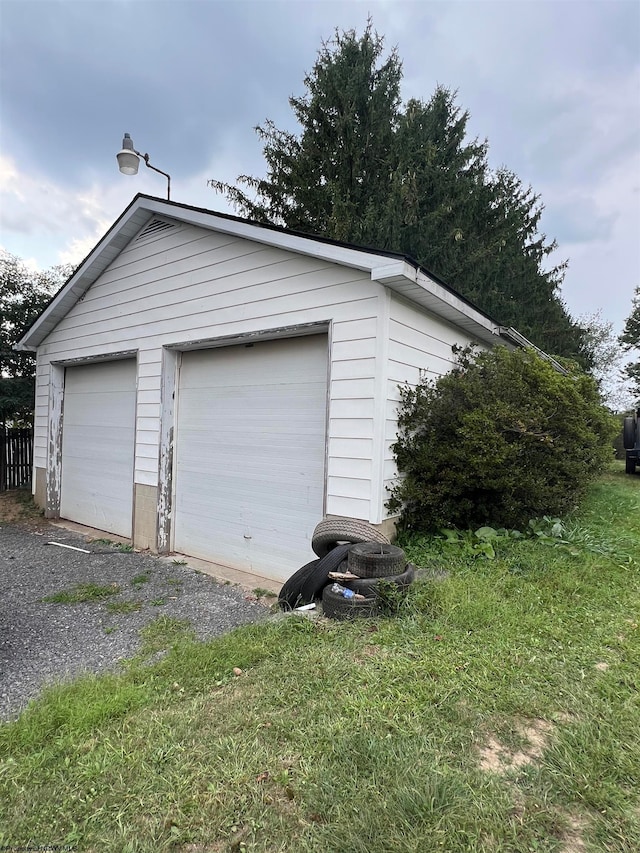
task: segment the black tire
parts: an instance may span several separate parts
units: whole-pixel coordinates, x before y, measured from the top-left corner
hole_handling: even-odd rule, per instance
[[[407,563],[404,573],[380,578],[362,578],[355,580],[344,581],[343,585],[357,593],[370,597],[376,597],[380,583],[393,583],[402,590],[407,589],[415,579],[415,567],[412,563]]]
[[[636,474],[636,466],[637,462],[636,458],[627,455],[625,469],[627,474]]]
[[[349,570],[361,578],[382,578],[401,574],[405,571],[406,558],[403,550],[397,546],[369,541],[353,545],[348,552],[348,562]]]
[[[389,545],[389,539],[379,530],[366,522],[348,518],[324,518],[315,528],[312,538],[312,549],[319,557],[323,557],[339,543],[349,543],[354,544],[368,541],[379,542]]]
[[[623,423],[623,445],[626,450],[632,449],[635,447],[636,435],[636,424],[633,417],[625,417]]]
[[[371,618],[379,615],[379,611],[374,598],[358,599],[346,599],[341,594],[332,592],[331,585],[327,585],[323,591],[322,598],[323,612],[326,617],[338,620],[348,620],[358,618]]]
[[[329,582],[329,573],[337,570],[346,557],[351,546],[348,544],[343,545],[339,545],[319,560],[318,565],[313,575],[302,587],[301,594],[304,599],[309,602],[320,597],[323,589]]]
[[[351,546],[347,544],[336,548],[321,559],[313,560],[294,573],[284,584],[279,594],[278,603],[283,610],[291,609],[311,602],[321,594],[322,590],[329,581],[328,574],[336,569],[345,558]]]
[[[320,561],[319,559],[315,559],[302,567],[289,577],[282,587],[279,594],[278,603],[282,609],[291,609],[303,603],[301,599],[300,591],[306,580],[312,576]]]

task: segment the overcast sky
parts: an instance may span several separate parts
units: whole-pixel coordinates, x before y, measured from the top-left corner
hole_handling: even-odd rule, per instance
[[[281,128],[296,129],[287,97],[304,93],[303,75],[312,69],[321,40],[331,38],[334,28],[364,30],[368,13],[388,49],[396,45],[404,67],[402,98],[429,98],[438,82],[458,91],[458,103],[470,112],[470,135],[488,139],[491,167],[507,166],[540,195],[546,207],[541,228],[560,245],[554,260],[570,260],[561,294],[574,318],[599,311],[619,331],[630,311],[634,287],[640,283],[640,3],[636,0],[471,0],[467,2],[418,0],[197,0],[0,0],[0,246],[38,267],[81,260],[139,191],[164,197],[166,180],[143,166],[135,178],[119,174],[115,158],[125,131],[132,135],[136,149],[150,154],[152,163],[172,175],[172,200],[232,213],[224,198],[206,187],[209,177],[231,182],[240,174],[264,175],[261,147],[252,129],[269,117]]]

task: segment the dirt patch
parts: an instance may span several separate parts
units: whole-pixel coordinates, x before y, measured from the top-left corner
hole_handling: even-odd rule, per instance
[[[555,728],[554,723],[541,719],[533,719],[514,723],[513,730],[526,742],[526,746],[519,749],[514,749],[503,743],[494,735],[490,736],[485,744],[478,748],[481,769],[501,776],[512,770],[516,770],[533,763],[541,757]],[[587,848],[584,839],[588,824],[587,819],[579,815],[560,812],[557,819],[564,825],[560,840],[559,853],[586,853]],[[526,799],[515,781],[507,779],[507,785],[514,799],[513,815],[522,822],[526,806]],[[561,721],[570,720],[572,716],[561,713],[556,715],[556,719]]]
[[[506,765],[508,765],[508,751],[506,747],[493,737],[490,737],[485,745],[479,748],[480,760],[480,766],[483,771],[494,773],[500,773],[504,771]]]
[[[513,769],[518,769],[533,762],[541,756],[547,744],[554,727],[552,723],[541,719],[535,719],[514,724],[514,729],[527,744],[521,749],[514,749],[504,744],[494,736],[490,736],[485,744],[479,748],[481,770],[501,774]]]
[[[584,834],[587,828],[587,821],[582,817],[575,815],[568,816],[568,827],[561,838],[562,848],[562,853],[585,853],[587,848],[583,839]]]
[[[23,489],[19,489],[0,493],[0,525],[7,524],[23,526],[31,528],[49,528],[49,523],[44,519],[42,511],[34,504],[30,491]]]
[[[605,671],[610,668],[610,664],[606,662],[602,661],[601,662],[597,662],[594,666],[595,669],[599,671]]]
[[[374,644],[366,644],[359,651],[354,654],[354,661],[357,663],[365,663],[369,659],[380,657],[388,657],[388,650]]]

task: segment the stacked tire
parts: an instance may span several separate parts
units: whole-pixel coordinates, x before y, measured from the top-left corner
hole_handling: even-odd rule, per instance
[[[329,573],[337,571],[342,562],[347,560],[349,550],[352,545],[369,540],[385,545],[389,544],[389,539],[376,528],[363,521],[340,517],[325,517],[315,528],[312,538],[312,548],[318,559],[309,562],[291,576],[284,584],[278,597],[281,609],[288,610],[310,603],[321,596],[324,589],[329,582]]]
[[[322,558],[339,544],[347,543],[356,544],[370,541],[388,545],[390,540],[377,528],[363,521],[341,517],[329,517],[323,519],[315,528],[312,538],[312,548],[318,557]]]
[[[312,546],[317,558],[301,568],[284,583],[279,595],[279,603],[282,609],[289,610],[322,598],[324,616],[335,619],[348,619],[377,616],[381,612],[380,601],[388,584],[393,584],[403,593],[413,581],[416,572],[412,564],[407,564],[404,552],[390,543],[387,537],[375,527],[365,522],[348,518],[330,517],[324,519],[316,526],[312,539]],[[347,598],[341,593],[332,591],[333,582],[328,575],[335,572],[356,574],[357,579],[340,581],[341,586],[354,592],[357,597]]]
[[[351,573],[358,578],[341,581],[340,585],[354,592],[359,598],[345,598],[341,592],[333,592],[331,583],[324,588],[322,598],[324,616],[335,619],[349,619],[376,616],[381,614],[381,606],[390,589],[401,595],[406,591],[415,578],[415,569],[412,564],[408,564],[403,550],[397,546],[371,541],[353,544],[338,571]]]

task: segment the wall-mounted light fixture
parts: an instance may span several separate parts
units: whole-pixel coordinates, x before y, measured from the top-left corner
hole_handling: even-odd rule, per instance
[[[120,172],[126,175],[133,175],[137,174],[139,165],[139,158],[143,159],[147,167],[161,174],[167,178],[167,200],[170,200],[170,186],[171,180],[170,175],[154,166],[150,164],[148,153],[142,154],[134,149],[132,140],[130,134],[125,133],[122,144],[122,150],[116,155]]]

